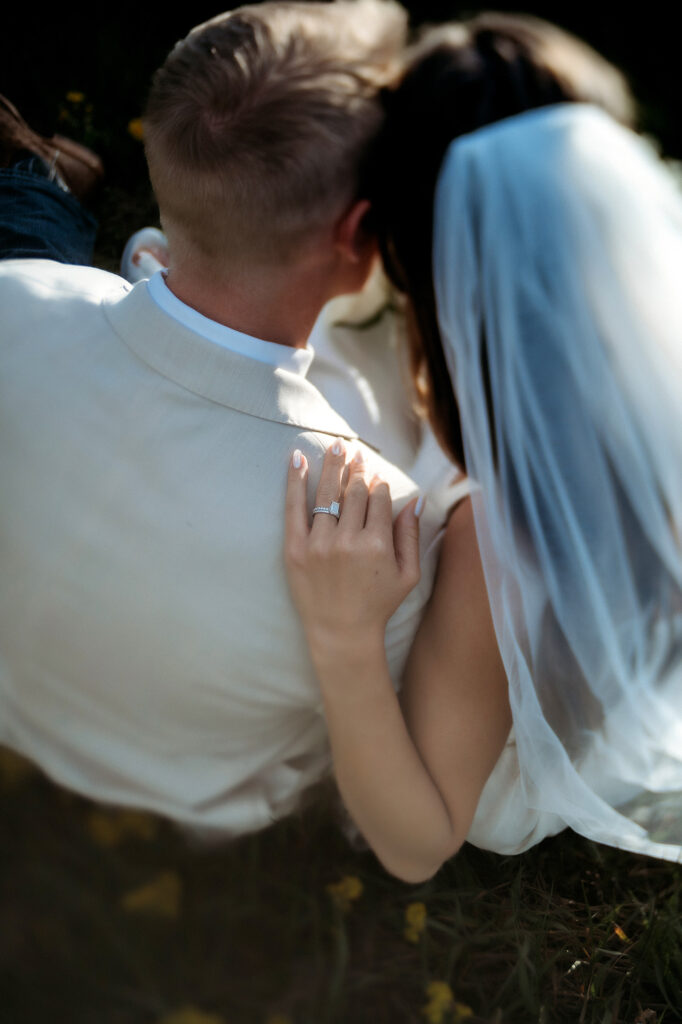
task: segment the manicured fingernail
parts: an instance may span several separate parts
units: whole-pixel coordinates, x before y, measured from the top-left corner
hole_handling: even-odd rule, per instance
[[[343,442],[338,438],[334,443],[332,447],[332,453],[337,456],[342,454],[343,450]]]
[[[352,461],[357,466],[364,466],[366,462],[364,453],[362,449],[358,449],[355,454]]]
[[[414,508],[414,513],[415,517],[419,518],[423,511],[425,504],[425,497],[421,494],[418,499]]]
[[[293,454],[292,460],[292,464],[295,469],[299,469],[302,464],[302,454],[300,450],[296,449]]]

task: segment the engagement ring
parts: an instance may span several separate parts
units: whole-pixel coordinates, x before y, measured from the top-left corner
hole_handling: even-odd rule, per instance
[[[322,506],[316,506],[312,512],[313,517],[317,514],[326,514],[334,516],[338,521],[340,517],[340,503],[336,501],[332,501],[328,507]]]

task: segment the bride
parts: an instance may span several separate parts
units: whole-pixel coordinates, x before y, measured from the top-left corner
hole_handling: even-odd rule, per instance
[[[435,433],[475,483],[471,496],[455,508],[448,524],[433,596],[414,644],[398,698],[391,687],[382,643],[386,622],[418,579],[418,504],[410,503],[392,524],[389,490],[338,442],[327,454],[315,504],[335,514],[307,514],[305,458],[295,452],[288,475],[286,559],[290,582],[322,689],[338,785],[352,818],[388,871],[410,882],[430,877],[466,838],[488,848],[514,853],[567,826],[593,840],[671,860],[682,860],[682,290],[682,203],[677,184],[647,143],[631,132],[628,94],[616,71],[552,27],[530,20],[486,16],[431,32],[415,51],[401,85],[387,99],[387,125],[374,160],[374,208],[387,270],[408,298],[414,324],[413,362]],[[517,758],[513,772],[504,758],[512,735]]]

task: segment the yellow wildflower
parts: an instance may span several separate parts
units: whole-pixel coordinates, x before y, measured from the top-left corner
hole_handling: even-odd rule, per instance
[[[427,913],[425,904],[421,902],[415,902],[408,905],[405,912],[405,916],[406,926],[403,933],[406,940],[413,943],[418,943],[419,939],[425,928]]]
[[[326,890],[339,910],[346,913],[350,908],[351,903],[355,901],[362,895],[363,889],[363,885],[360,879],[355,876],[344,876],[339,882],[330,884],[326,886]]]
[[[191,1006],[187,1006],[164,1016],[157,1021],[157,1024],[224,1024],[224,1018],[218,1015],[205,1013]]]
[[[454,1008],[454,1024],[460,1024],[460,1022],[465,1020],[474,1016],[474,1011],[467,1005],[455,1001]]]
[[[427,984],[426,993],[429,1000],[422,1012],[430,1024],[443,1024],[445,1013],[454,1007],[454,997],[451,988],[446,982],[438,981],[434,981]]]
[[[145,885],[130,891],[123,897],[121,904],[124,910],[133,913],[144,913],[171,918],[176,918],[179,914],[182,891],[180,879],[176,873],[168,871],[163,873]]]
[[[87,829],[93,841],[102,847],[112,847],[116,846],[127,838],[135,838],[148,841],[154,838],[157,830],[157,820],[151,815],[142,811],[128,810],[113,811],[99,810],[91,812],[87,821]]]
[[[66,98],[70,103],[75,104],[79,104],[83,102],[85,98],[84,92],[78,91],[73,90],[66,93]]]
[[[144,132],[142,119],[138,117],[129,121],[127,128],[128,131],[131,136],[138,141],[142,141],[144,137]]]

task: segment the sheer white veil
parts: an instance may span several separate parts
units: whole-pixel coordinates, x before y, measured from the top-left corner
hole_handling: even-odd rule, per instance
[[[434,235],[434,274],[441,333],[461,417],[468,472],[481,486],[475,497],[476,524],[498,641],[507,672],[523,786],[529,807],[556,814],[581,834],[612,845],[673,860],[682,860],[682,200],[678,187],[648,144],[590,105],[564,104],[520,114],[453,141],[445,158],[437,187]]]

